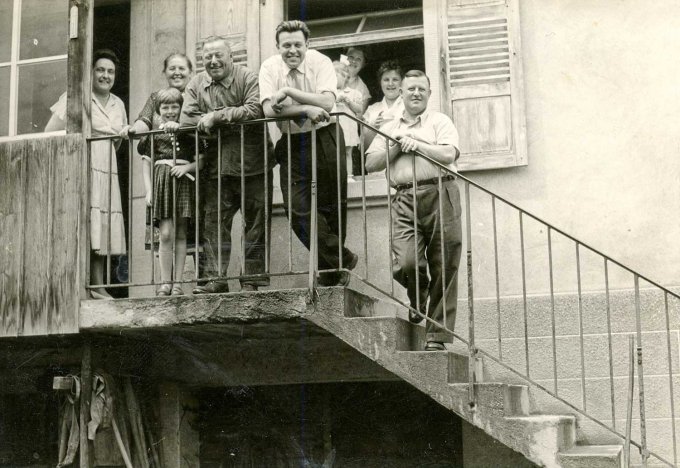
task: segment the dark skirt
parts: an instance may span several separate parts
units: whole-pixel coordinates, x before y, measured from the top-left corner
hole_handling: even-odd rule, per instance
[[[195,205],[195,187],[193,182],[185,176],[178,178],[172,176],[170,172],[171,167],[164,165],[157,165],[154,169],[154,196],[153,198],[154,220],[168,219],[173,217],[173,179],[175,182],[176,198],[176,217],[192,218],[194,213]]]

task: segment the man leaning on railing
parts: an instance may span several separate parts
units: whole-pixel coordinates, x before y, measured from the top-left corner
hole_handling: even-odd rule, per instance
[[[341,251],[343,268],[351,269],[357,265],[357,256],[344,246],[346,228],[347,192],[347,173],[345,163],[339,163],[338,154],[344,159],[345,149],[341,130],[336,128],[337,123],[331,122],[329,113],[334,107],[337,82],[335,71],[330,59],[315,50],[308,50],[309,29],[302,21],[294,20],[281,22],[276,28],[276,40],[279,54],[266,59],[261,66],[259,77],[262,104],[265,115],[271,118],[291,118],[279,124],[284,135],[277,143],[275,153],[280,169],[284,206],[297,237],[309,250],[311,241],[312,167],[313,150],[312,139],[312,126],[316,129],[316,159],[318,166],[317,184],[324,189],[319,191],[317,202],[318,267],[323,270],[339,268]],[[348,277],[345,273],[327,272],[319,276],[319,285],[326,286],[347,283]]]
[[[376,137],[367,151],[366,167],[369,172],[385,169],[389,160],[389,183],[396,191],[391,204],[393,237],[392,250],[394,258],[393,277],[406,288],[412,308],[420,312],[410,311],[409,318],[414,323],[421,322],[425,313],[430,320],[426,324],[426,350],[445,350],[443,342],[450,342],[452,337],[433,322],[441,323],[449,330],[454,331],[457,302],[457,276],[461,253],[461,219],[460,196],[453,174],[456,170],[455,162],[459,154],[457,130],[447,115],[426,109],[431,94],[429,78],[420,70],[411,70],[405,74],[400,90],[405,108],[403,116],[384,125],[380,130],[392,138]],[[449,170],[441,169],[431,161],[435,161]]]
[[[207,175],[200,193],[205,210],[204,246],[207,258],[202,277],[226,277],[231,249],[231,229],[234,216],[243,207],[245,246],[245,269],[241,283],[242,290],[256,290],[260,286],[269,286],[269,277],[263,275],[265,271],[268,235],[266,231],[271,227],[271,190],[265,190],[265,176],[270,188],[272,180],[272,164],[264,162],[265,148],[264,129],[262,124],[228,125],[263,117],[259,96],[258,75],[244,67],[233,64],[231,49],[223,38],[212,37],[205,40],[202,51],[205,71],[195,76],[186,87],[186,93],[180,122],[182,126],[196,126],[201,133],[209,138],[205,170],[200,173]],[[227,280],[215,280],[194,288],[193,294],[228,292]],[[247,275],[262,275],[248,278]]]

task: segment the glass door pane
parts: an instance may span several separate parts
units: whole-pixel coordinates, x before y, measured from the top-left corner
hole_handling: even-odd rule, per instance
[[[0,3],[0,63],[9,61],[11,57],[11,44],[12,28],[13,6],[13,0],[2,0]],[[0,98],[4,98],[4,95],[0,95]]]
[[[20,60],[66,54],[67,53],[68,31],[68,0],[22,0],[21,23]]]
[[[66,60],[57,60],[59,61],[19,65],[18,90],[18,105],[17,134],[38,133],[43,131],[51,116],[50,108],[66,90],[67,84],[66,80],[67,68]]]
[[[7,136],[9,133],[9,105],[10,83],[10,66],[0,67],[0,136]]]

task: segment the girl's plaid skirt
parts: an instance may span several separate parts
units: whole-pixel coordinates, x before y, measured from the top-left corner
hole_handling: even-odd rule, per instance
[[[194,213],[195,203],[195,187],[193,182],[187,177],[175,178],[170,173],[171,167],[164,165],[158,165],[154,167],[154,194],[153,198],[154,220],[173,218],[173,179],[175,182],[176,217],[192,218]]]

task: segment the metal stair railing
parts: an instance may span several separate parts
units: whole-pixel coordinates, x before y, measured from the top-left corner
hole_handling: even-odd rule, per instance
[[[622,440],[626,438],[616,427],[616,404],[610,292],[610,267],[614,266],[632,276],[634,296],[636,351],[638,376],[639,437],[629,442],[640,450],[642,465],[650,456],[669,466],[677,466],[672,346],[669,300],[679,301],[679,295],[486,188],[420,152],[415,153],[438,169],[437,181],[439,212],[439,234],[443,242],[442,206],[444,202],[443,177],[453,176],[464,185],[464,235],[468,318],[467,337],[422,314],[419,299],[413,305],[401,299],[395,291],[392,262],[388,260],[389,277],[371,275],[369,259],[368,210],[369,198],[366,185],[365,158],[366,149],[361,138],[361,230],[363,257],[363,275],[351,270],[343,262],[343,248],[349,216],[342,211],[345,156],[336,144],[335,185],[321,189],[335,191],[339,239],[337,268],[322,269],[318,267],[319,246],[318,241],[319,197],[316,137],[318,132],[315,126],[311,131],[310,173],[308,177],[310,206],[308,238],[303,241],[309,252],[306,268],[295,265],[293,223],[288,216],[287,261],[277,272],[270,261],[271,206],[265,205],[265,267],[262,273],[246,272],[245,263],[246,239],[245,222],[241,222],[240,275],[205,277],[199,274],[201,234],[199,230],[201,211],[201,170],[197,171],[195,179],[195,205],[196,217],[193,235],[196,248],[194,252],[195,271],[193,279],[175,282],[188,283],[199,281],[306,275],[311,300],[314,300],[319,274],[341,272],[357,279],[377,292],[409,309],[467,346],[469,357],[469,399],[471,407],[475,407],[476,359],[482,356],[534,387],[551,396],[572,410]],[[671,451],[662,444],[653,444],[653,451],[648,448],[646,407],[660,403],[647,401],[644,384],[642,311],[640,281],[647,283],[652,290],[663,295],[665,323],[667,377],[670,396],[670,422],[672,434],[672,462],[658,450]],[[607,322],[607,344],[611,424],[604,418],[596,417],[588,411],[586,363],[583,338],[589,336],[584,327],[584,313],[581,262],[583,252],[589,252],[600,258],[603,274]],[[556,301],[553,255],[555,234],[572,243],[576,268],[581,405],[559,395]],[[527,221],[538,223],[546,232],[545,243],[548,259],[551,343],[553,361],[552,390],[532,376],[530,345],[525,227]],[[501,314],[498,211],[501,207],[515,211],[518,226],[522,294],[522,316],[524,367],[520,368],[503,358]],[[487,252],[481,249],[473,250],[473,216],[471,193],[479,193],[490,200],[493,247],[493,275],[497,320],[497,354],[479,345],[475,328],[475,308],[474,273],[479,263],[476,258]],[[217,127],[217,171],[222,174],[222,139],[227,138],[240,143],[241,169],[241,213],[245,208],[243,161],[246,127],[262,125],[265,200],[270,197],[273,189],[267,175],[276,162],[271,160],[268,125],[290,119],[259,119]],[[89,285],[89,289],[101,287],[138,287],[158,284],[154,267],[154,249],[152,243],[150,257],[150,279],[146,281],[130,281],[115,285],[111,280],[111,254],[107,255],[107,274],[105,284]],[[351,115],[341,112],[330,114],[336,119],[349,119],[357,124],[362,132],[371,131],[387,145],[398,141]],[[285,144],[288,174],[287,199],[283,200],[285,206],[291,207],[291,165],[293,158],[290,133],[283,133],[280,144]],[[383,194],[387,198],[388,227],[387,259],[392,259],[393,246],[392,217],[392,189],[387,185]],[[152,180],[155,159],[153,140],[164,131],[156,130],[135,135],[128,142],[132,157],[134,139],[144,136],[150,137]],[[199,133],[196,127],[183,127],[179,131],[193,133],[195,155],[199,154]],[[133,220],[133,185],[129,182],[128,217]],[[94,141],[115,139],[111,137],[88,138],[88,166],[92,157],[90,149]],[[446,322],[446,273],[444,270],[442,302]],[[127,252],[131,252],[134,225],[129,223]],[[414,156],[412,189],[414,197],[418,190]],[[223,245],[221,219],[218,207],[218,245]],[[222,248],[218,248],[218,270],[223,272]],[[335,127],[335,138],[338,142],[342,135],[339,123]],[[223,189],[218,176],[217,197],[219,201]],[[386,160],[386,182],[390,180],[390,163]],[[133,164],[129,164],[128,180],[133,181]],[[111,159],[109,155],[109,190],[112,182]],[[128,254],[128,268],[132,273],[132,257]],[[109,195],[109,218],[111,214],[111,199]],[[416,224],[414,242],[418,243]],[[420,287],[416,274],[416,291]],[[106,242],[111,242],[110,231]]]

